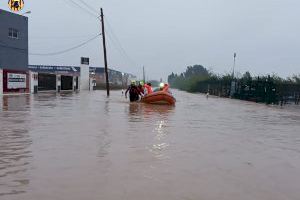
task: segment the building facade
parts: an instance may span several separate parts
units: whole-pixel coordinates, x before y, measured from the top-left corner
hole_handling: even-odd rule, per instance
[[[29,65],[28,68],[29,69],[31,73],[35,73],[37,76],[37,91],[58,91],[56,92],[65,91],[70,91],[74,90],[75,91],[79,90],[81,68],[77,66],[61,66],[39,65]]]
[[[2,82],[0,85],[0,93],[21,92],[29,92],[29,77],[30,79],[28,68],[28,17],[23,16],[0,9],[0,74],[1,72],[0,81]]]
[[[131,80],[136,80],[136,76],[135,76],[131,74],[121,72],[116,70],[110,69],[108,69],[109,82],[113,87],[118,88],[125,88],[130,84]],[[97,87],[99,88],[103,88],[105,85],[106,81],[105,77],[105,73],[104,68],[100,67],[90,67],[90,77],[95,79]]]

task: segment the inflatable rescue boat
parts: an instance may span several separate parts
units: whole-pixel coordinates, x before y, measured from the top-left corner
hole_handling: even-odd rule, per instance
[[[169,92],[163,91],[156,91],[158,92],[154,92],[145,96],[141,99],[142,102],[152,104],[170,105],[175,105],[176,101],[176,100]]]

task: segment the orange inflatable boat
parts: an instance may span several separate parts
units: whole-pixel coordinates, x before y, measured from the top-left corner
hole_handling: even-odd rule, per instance
[[[169,92],[163,91],[157,91],[159,92],[154,92],[145,96],[141,99],[142,102],[152,104],[170,105],[175,105],[176,100]]]

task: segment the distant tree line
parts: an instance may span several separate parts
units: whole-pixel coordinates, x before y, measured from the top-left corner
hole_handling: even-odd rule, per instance
[[[171,87],[190,92],[211,93],[209,94],[224,97],[229,97],[252,101],[259,102],[264,102],[268,104],[273,103],[286,103],[289,101],[295,101],[296,104],[299,104],[300,94],[300,75],[295,75],[285,79],[274,74],[262,76],[252,76],[250,72],[246,72],[239,78],[235,77],[231,74],[227,74],[219,75],[207,69],[201,65],[196,65],[192,66],[188,66],[185,72],[178,74],[173,73],[168,76],[168,82],[170,83]]]

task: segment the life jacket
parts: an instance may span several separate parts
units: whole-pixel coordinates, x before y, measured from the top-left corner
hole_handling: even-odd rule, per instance
[[[165,84],[162,91],[165,92],[170,92],[168,91],[170,86],[168,85],[170,84]]]
[[[137,95],[138,94],[138,90],[136,86],[130,86],[129,93],[131,95]]]
[[[142,86],[141,85],[137,87],[138,91],[140,94],[144,94],[144,90]]]
[[[153,91],[152,87],[147,84],[145,84],[144,87],[146,88],[147,94],[149,94],[153,93]]]

